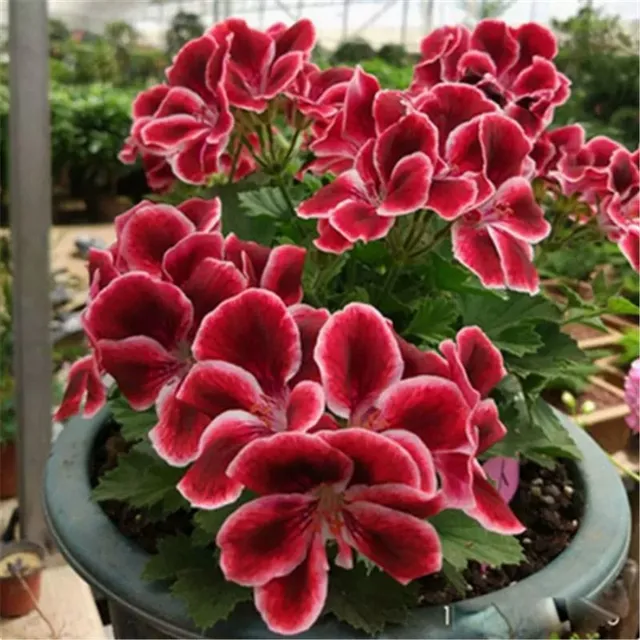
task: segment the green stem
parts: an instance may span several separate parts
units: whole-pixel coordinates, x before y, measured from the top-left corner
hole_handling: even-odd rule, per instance
[[[640,475],[624,466],[624,465],[617,460],[611,454],[607,454],[611,462],[621,471],[636,481],[640,483]]]
[[[255,161],[264,169],[268,166],[260,157],[256,155],[250,142],[244,134],[241,139],[243,143]]]
[[[278,175],[276,179],[276,183],[284,198],[290,210],[291,215],[295,219],[297,219],[297,215],[295,205],[292,200],[284,182],[282,175]]]
[[[232,159],[231,171],[228,178],[227,185],[232,183],[236,173],[239,158],[242,148],[243,144],[242,140],[237,140],[237,146],[234,152]]]
[[[442,239],[449,234],[451,227],[453,223],[449,222],[439,231],[433,236],[426,246],[421,248],[417,251],[408,255],[410,259],[414,259],[423,255],[427,253],[437,246]]]
[[[288,149],[281,163],[283,170],[284,170],[295,149],[300,135],[303,129],[299,128],[295,131]]]
[[[390,293],[398,278],[402,269],[402,262],[392,265],[390,268],[384,283],[383,288],[381,292],[381,298],[385,297]]]

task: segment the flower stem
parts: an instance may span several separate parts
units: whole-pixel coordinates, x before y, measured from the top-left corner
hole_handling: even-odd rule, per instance
[[[39,606],[38,601],[28,584],[19,571],[12,574],[15,577],[20,581],[22,587],[26,592],[33,604],[35,609],[45,623],[48,627],[52,638],[57,640],[58,636],[52,623]]]
[[[409,254],[409,259],[414,259],[423,255],[427,253],[437,246],[442,239],[449,234],[453,222],[448,222],[442,229],[436,233],[426,245],[413,253]]]
[[[283,171],[285,169],[287,164],[295,150],[299,137],[302,132],[302,128],[296,129],[292,138],[288,149],[281,163]]]
[[[227,184],[232,184],[234,178],[236,173],[240,154],[242,149],[243,144],[242,140],[238,140],[236,149],[234,151],[232,158],[231,170],[228,179]]]
[[[256,155],[250,142],[244,134],[241,139],[243,143],[255,161],[264,169],[268,166],[260,157]]]
[[[626,467],[621,463],[611,454],[607,454],[611,462],[621,471],[636,481],[640,483],[640,475],[637,473]]]

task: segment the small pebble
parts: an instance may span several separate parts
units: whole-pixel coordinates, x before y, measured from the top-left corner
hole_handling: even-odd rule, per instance
[[[513,581],[509,583],[509,586],[513,586],[519,583],[517,581]]]
[[[573,495],[575,491],[573,487],[569,485],[564,485],[563,490],[564,494],[568,497],[571,498]]]
[[[547,488],[547,493],[551,496],[556,497],[560,496],[560,490],[556,485],[552,485]]]
[[[472,591],[473,590],[473,586],[471,584],[467,584],[466,586],[466,590],[468,591]]]
[[[536,496],[534,497],[539,497],[542,495],[542,491],[540,487],[541,486],[532,486],[530,490],[531,495]]]
[[[530,538],[526,537],[522,539],[522,544],[526,545],[530,545],[532,542],[532,540]]]
[[[537,477],[531,483],[532,486],[540,486],[543,484],[543,480],[541,478]]]
[[[571,523],[570,523],[573,528],[577,528],[579,523],[578,524],[578,520],[572,520]]]
[[[546,496],[542,496],[541,500],[546,504],[548,505],[552,505],[556,502],[554,497],[550,495],[544,495]]]

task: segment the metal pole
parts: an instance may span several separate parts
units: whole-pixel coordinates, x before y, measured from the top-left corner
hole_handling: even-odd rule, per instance
[[[9,0],[10,61],[10,183],[10,209],[14,280],[14,305],[13,309],[15,396],[18,424],[20,525],[23,538],[44,545],[49,538],[44,519],[41,496],[44,469],[51,447],[52,369],[50,334],[50,304],[49,233],[51,221],[51,181],[48,49],[47,0]]]
[[[435,0],[424,0],[424,16],[423,31],[424,35],[428,34],[433,28],[434,1]]]
[[[350,0],[344,0],[343,4],[342,27],[342,41],[346,41],[348,33],[349,13],[349,6]]]
[[[408,14],[409,12],[409,0],[403,0],[402,13],[401,36],[401,44],[406,47],[407,43]]]
[[[267,0],[259,0],[258,11],[258,18],[259,28],[262,29],[264,28],[265,17],[266,5]]]

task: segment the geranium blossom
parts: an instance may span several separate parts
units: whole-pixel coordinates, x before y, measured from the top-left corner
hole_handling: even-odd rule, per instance
[[[442,562],[441,546],[434,528],[423,519],[434,511],[430,503],[436,491],[436,481],[428,450],[416,439],[413,444],[421,451],[422,469],[401,445],[382,435],[361,428],[334,432],[322,432],[317,435],[283,434],[255,442],[244,449],[228,469],[229,476],[261,496],[236,510],[225,522],[215,539],[221,551],[220,565],[227,579],[254,588],[256,607],[271,630],[292,635],[308,629],[321,614],[327,594],[329,565],[325,549],[326,540],[335,540],[338,550],[336,564],[346,568],[353,567],[352,547],[402,584],[439,570]]]
[[[443,344],[446,362],[434,354],[428,356],[419,375],[402,380],[405,364],[398,341],[391,327],[377,311],[368,305],[353,303],[333,315],[321,329],[315,351],[315,359],[319,368],[329,409],[338,416],[347,420],[350,426],[361,426],[378,431],[401,430],[415,434],[429,448],[440,478],[444,503],[467,509],[469,514],[482,519],[484,526],[505,533],[519,532],[522,526],[507,508],[496,510],[495,493],[483,478],[480,468],[474,461],[475,455],[500,439],[505,434],[492,401],[480,401],[504,374],[502,359],[486,337],[476,329],[460,334],[458,346]],[[485,382],[478,379],[478,370],[487,367]]]
[[[214,26],[208,33],[221,47],[229,43],[228,69],[224,85],[230,104],[239,108],[260,113],[265,110],[270,100],[287,89],[294,80],[308,59],[315,42],[315,30],[310,20],[300,20],[288,28],[281,24],[274,25],[265,32],[250,28],[245,21],[237,18],[231,18]]]
[[[316,381],[302,380],[292,387],[289,383],[300,368],[302,360],[302,347],[298,325],[283,303],[275,294],[261,290],[249,290],[223,303],[203,321],[193,346],[193,354],[198,362],[189,373],[178,394],[179,401],[214,419],[201,438],[196,461],[190,468],[180,483],[179,489],[192,504],[206,508],[215,508],[236,500],[243,486],[228,477],[226,469],[243,447],[256,438],[266,437],[285,430],[305,431],[316,425],[324,412],[325,406],[322,388]]]

